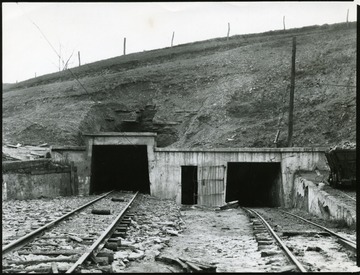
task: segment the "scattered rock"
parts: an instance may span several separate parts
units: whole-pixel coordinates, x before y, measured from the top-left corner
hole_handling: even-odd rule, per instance
[[[268,265],[278,262],[278,260],[276,259],[271,259],[264,264]]]
[[[283,228],[279,225],[275,225],[274,227],[274,231],[277,232],[281,231],[282,229]]]
[[[306,248],[306,251],[314,251],[319,252],[323,250],[321,248],[317,246],[313,247],[310,246]]]
[[[83,242],[83,239],[79,237],[70,235],[69,236],[70,239],[80,243]]]
[[[128,257],[129,260],[135,260],[144,258],[145,254],[144,256],[144,252],[140,251],[136,253],[134,252],[130,253],[130,255]]]
[[[123,260],[123,259],[127,258],[130,253],[131,252],[125,251],[118,251],[114,253],[114,259],[119,259]]]
[[[279,254],[279,252],[274,250],[269,250],[265,251],[262,251],[261,253],[261,257],[266,257]]]
[[[279,267],[281,268],[277,269],[277,272],[283,273],[286,272],[294,272],[298,269],[296,267],[292,265],[287,265],[289,266]]]
[[[166,233],[167,233],[173,236],[178,236],[179,235],[178,231],[172,230],[170,229],[166,229]]]

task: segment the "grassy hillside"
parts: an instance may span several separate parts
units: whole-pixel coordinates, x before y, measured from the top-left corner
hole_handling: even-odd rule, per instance
[[[286,146],[292,43],[292,36],[297,39],[293,146],[327,146],[345,141],[355,141],[356,133],[355,79],[356,75],[356,24],[352,23],[348,28],[346,24],[326,25],[248,35],[233,36],[227,41],[225,37],[162,49],[126,55],[88,64],[69,70],[46,75],[3,87],[3,141],[11,143],[34,144],[48,143],[52,145],[84,145],[83,134],[88,132],[109,131],[153,131],[158,133],[158,146],[219,148],[230,147],[275,147],[274,140],[279,129],[279,146]]]

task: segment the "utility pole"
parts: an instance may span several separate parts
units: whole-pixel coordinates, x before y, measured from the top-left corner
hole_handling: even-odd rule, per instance
[[[296,47],[296,37],[293,37],[292,57],[291,79],[290,92],[289,112],[288,125],[288,141],[287,143],[288,147],[292,147],[293,141],[292,143],[293,131],[293,116],[294,100],[295,80],[295,67]]]
[[[227,37],[227,41],[229,39],[230,29],[230,23],[228,23],[228,28]]]
[[[126,37],[124,37],[124,41],[123,50],[123,55],[127,54],[126,53]]]
[[[79,50],[78,52],[78,58],[79,66],[81,66],[80,52]]]
[[[171,43],[171,47],[173,47],[173,43],[174,37],[175,32],[173,31]]]
[[[349,9],[347,9],[347,15],[346,19],[347,27],[349,27],[348,16],[349,18]]]

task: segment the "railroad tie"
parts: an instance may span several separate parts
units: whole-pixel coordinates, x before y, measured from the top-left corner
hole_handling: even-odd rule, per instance
[[[123,198],[112,198],[111,201],[125,202],[124,201],[126,200]]]
[[[105,209],[92,209],[91,213],[93,214],[104,215],[109,215],[111,214],[111,210]]]

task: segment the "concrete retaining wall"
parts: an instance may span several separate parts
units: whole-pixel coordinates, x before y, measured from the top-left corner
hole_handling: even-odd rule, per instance
[[[88,169],[90,168],[86,164],[85,160],[86,154],[86,146],[69,147],[71,146],[64,146],[62,147],[53,147],[51,154],[54,161],[66,164],[67,165],[73,165],[76,169],[76,176],[75,180],[77,181],[77,187],[76,194],[88,195],[89,190],[88,189],[89,181],[89,177],[85,176],[89,173]]]
[[[2,199],[33,199],[43,197],[49,197],[66,196],[71,194],[70,179],[70,173],[58,173],[56,174],[30,175],[24,174],[7,174],[3,175],[3,189],[6,188],[7,189],[5,198]]]
[[[50,160],[32,160],[30,161],[3,162],[2,166],[3,170],[2,180],[3,200],[12,199],[31,199],[43,197],[52,197],[74,195],[76,188],[72,183],[71,179],[72,175],[70,167],[58,165],[54,165]]]
[[[345,222],[348,226],[353,227],[356,223],[356,209],[350,209],[344,204],[341,201],[337,200],[326,192],[322,190],[314,183],[301,177],[295,177],[294,183],[293,202],[291,206],[295,208],[299,208],[313,214],[326,219],[333,220],[341,222]]]

